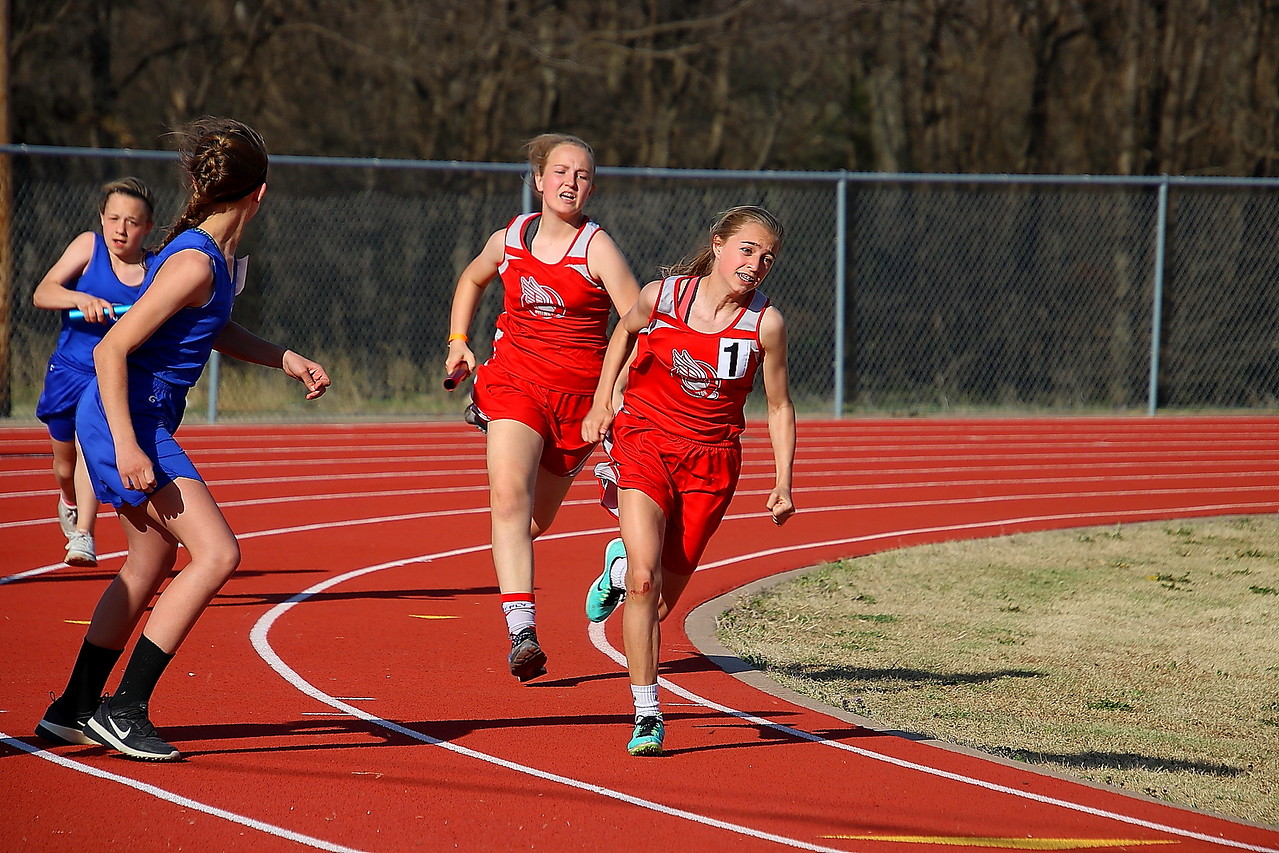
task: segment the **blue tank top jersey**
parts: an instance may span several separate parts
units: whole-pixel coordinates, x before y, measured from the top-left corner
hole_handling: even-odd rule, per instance
[[[166,261],[179,251],[190,249],[201,251],[209,257],[213,272],[214,283],[212,297],[203,306],[183,308],[167,320],[127,358],[130,371],[153,376],[171,385],[188,388],[194,385],[199,378],[209,358],[214,342],[229,320],[234,298],[235,284],[225,258],[212,238],[199,229],[191,229],[178,235],[162,250],[148,269],[143,288],[147,287]]]
[[[144,260],[149,273],[140,286],[126,285],[118,279],[111,265],[110,254],[102,234],[94,232],[94,245],[89,263],[84,272],[73,285],[74,290],[104,299],[114,304],[132,304],[141,294],[150,280],[150,269],[154,264],[154,255],[147,253]],[[94,371],[93,350],[112,325],[108,323],[90,323],[69,320],[69,312],[62,312],[62,328],[51,361],[89,373]]]

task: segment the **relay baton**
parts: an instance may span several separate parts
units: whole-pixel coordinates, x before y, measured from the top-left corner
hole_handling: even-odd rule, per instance
[[[112,306],[113,312],[117,318],[127,312],[132,306],[131,304],[117,304]],[[78,309],[74,309],[69,312],[69,319],[76,321],[83,321],[85,318],[83,312]],[[104,314],[107,312],[104,309]]]
[[[455,368],[443,381],[443,386],[445,390],[452,391],[461,383],[465,380],[470,373],[469,367],[464,363]]]

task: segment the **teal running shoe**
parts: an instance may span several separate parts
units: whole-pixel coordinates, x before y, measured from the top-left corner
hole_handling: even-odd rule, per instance
[[[664,722],[660,714],[653,716],[644,716],[637,719],[632,737],[627,748],[630,755],[635,756],[661,756],[664,737]]]
[[[625,590],[612,585],[610,574],[615,561],[627,557],[622,538],[615,538],[606,546],[603,571],[587,592],[585,608],[587,617],[591,622],[602,622],[612,613],[625,597]]]

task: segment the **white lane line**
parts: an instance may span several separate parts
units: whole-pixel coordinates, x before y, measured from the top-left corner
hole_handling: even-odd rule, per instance
[[[595,792],[648,808],[652,808],[665,813],[688,817],[688,819],[703,822],[708,822],[700,816],[674,810],[656,803],[652,803],[617,792],[608,791],[596,786],[552,774],[546,774],[531,768],[527,768],[496,758],[432,739],[427,736],[407,730],[401,731],[408,736],[426,740],[467,755],[518,771],[532,774],[586,790]],[[884,533],[863,537],[857,537],[847,540],[831,540],[835,544],[880,538],[887,538],[897,536],[908,535],[912,532],[939,531],[990,527],[1034,520],[1099,520],[1104,517],[1130,517],[1141,512],[1126,511],[1128,512],[1074,514],[1053,516],[1029,517],[983,522],[979,525],[972,525],[922,529],[918,531],[899,531]],[[1228,510],[1245,511],[1260,506],[1260,504],[1224,504],[1188,507],[1166,508],[1146,511],[1149,513],[1162,515],[1172,512],[1186,513],[1201,512],[1219,512]],[[241,538],[250,538],[259,536],[276,535],[289,532],[297,532],[313,530],[335,526],[331,524],[315,524],[290,528],[260,531],[243,534]],[[407,560],[368,569],[348,574],[312,588],[311,593],[358,575],[380,568],[388,568],[392,565],[401,565],[408,562],[413,562],[423,558],[413,558]],[[397,731],[402,729],[396,725],[387,721],[380,721],[376,718],[366,717],[356,708],[342,706],[339,701],[337,705],[330,701],[330,705],[345,713],[364,718]],[[356,520],[348,524],[379,523],[386,520],[397,519],[422,518],[432,515],[455,514],[456,510],[449,513],[418,513],[401,516]],[[609,527],[595,530],[581,531],[547,536],[546,539],[566,538],[572,536],[582,536],[613,532],[613,528]],[[774,553],[819,547],[819,543],[805,546],[793,546],[768,552],[760,552],[756,557]],[[743,828],[747,833],[763,838],[769,838],[780,843],[791,843],[792,839],[773,838],[767,835],[760,835],[747,828]],[[795,845],[805,849],[826,850],[831,848],[818,847],[795,841]],[[710,825],[736,830],[733,825],[710,820]],[[759,513],[744,513],[729,517],[732,519],[738,519],[754,517]],[[1252,847],[1245,845],[1235,845],[1250,849],[1272,853],[1268,848]],[[828,509],[832,511],[843,509],[848,507],[832,507],[828,508],[807,509],[807,511],[818,511]],[[707,569],[724,564],[731,561],[726,560],[707,565],[702,568]],[[480,546],[466,551],[487,550],[489,546]],[[106,557],[124,556],[122,552],[103,556]],[[8,578],[0,578],[1,583],[17,577],[12,575]],[[152,786],[139,787],[141,782],[134,786],[142,790],[148,789]],[[695,698],[704,704],[710,701],[690,696],[690,698]],[[61,568],[60,564],[46,568],[50,569]],[[817,736],[802,734],[800,735],[812,739]],[[1224,843],[1217,839],[1207,839],[1216,843]],[[477,508],[475,512],[484,512],[484,508]],[[323,701],[327,701],[321,695],[315,697]],[[884,758],[870,753],[871,757]],[[326,847],[322,849],[347,849]],[[876,506],[874,503],[860,506]],[[731,709],[723,709],[727,713],[731,713]],[[718,707],[710,703],[707,707]],[[918,506],[927,502],[917,502]],[[293,604],[285,602],[290,608]],[[287,667],[281,660],[280,665]],[[1038,496],[1024,496],[1028,498]],[[96,771],[92,775],[99,775]],[[132,779],[127,781],[132,784]],[[1273,506],[1272,503],[1265,506]],[[348,526],[346,523],[340,526]],[[831,543],[820,543],[824,545]],[[31,573],[22,573],[28,575]]]
[[[430,477],[449,478],[458,478],[466,476],[484,477],[484,469],[471,467],[450,469],[438,468],[410,469],[400,468],[380,471],[330,472],[298,476],[277,476],[236,478],[232,479],[207,476],[204,472],[225,466],[201,461],[198,466],[203,480],[211,486],[236,485],[257,485],[290,482],[328,482],[348,480],[397,479]],[[18,491],[7,491],[0,494],[4,498],[52,497],[55,493],[51,487]],[[297,467],[295,463],[279,461],[259,463],[250,467],[276,469]],[[393,460],[380,458],[368,460],[369,462],[386,463]],[[45,471],[28,472],[33,475],[42,475]]]
[[[934,468],[941,463],[1027,460],[1025,465],[1000,467],[1042,469],[1046,463],[1107,465],[1119,460],[1134,460],[1124,464],[1166,467],[1186,464],[1205,465],[1209,462],[1272,463],[1279,459],[1271,442],[1248,448],[1229,449],[1231,441],[1204,442],[1202,446],[1184,441],[1165,448],[1142,446],[1140,454],[1131,447],[1111,446],[1089,446],[1085,451],[1065,445],[1003,449],[981,446],[955,446],[954,452],[940,453],[930,452],[942,446],[928,444],[897,447],[866,445],[867,453],[861,453],[856,446],[839,446],[840,456],[823,455],[821,446],[804,446],[798,450],[797,465],[839,466],[845,463],[863,468],[890,463],[927,462]],[[268,466],[309,467],[399,463],[401,477],[405,464],[421,465],[432,462],[462,464],[462,468],[423,468],[415,474],[455,476],[484,473],[484,466],[466,465],[476,454],[435,456],[426,448],[425,454],[360,456],[338,454],[305,459],[270,458],[222,460],[212,458],[219,450],[207,448],[195,448],[202,460],[199,466],[203,472]],[[745,461],[772,462],[771,447],[766,443],[743,446]],[[47,475],[48,467],[0,470],[0,480]],[[373,476],[362,472],[358,474],[323,474],[322,477]],[[1134,455],[1157,457],[1155,462],[1133,459]],[[34,494],[14,491],[5,493],[6,497]],[[228,448],[226,452],[242,456],[240,451]],[[395,476],[397,472],[393,470],[378,475]],[[261,482],[253,479],[222,482]],[[375,448],[360,447],[362,452]]]
[[[864,749],[788,726],[715,702],[678,685],[664,677],[659,677],[659,683],[666,689],[699,705],[738,719],[800,739],[856,754],[876,761],[979,788],[1122,823],[1223,846],[1263,853],[1279,853],[1279,849],[1260,846],[1162,824],[1061,799],[1028,792]],[[589,623],[588,635],[597,649],[625,669],[626,657],[608,642],[602,623]],[[741,555],[733,561],[751,560],[755,555]],[[812,546],[839,544],[843,539],[824,543],[816,543]],[[861,537],[865,540],[879,537]]]
[[[797,425],[801,436],[872,442],[885,438],[904,442],[930,440],[955,443],[1032,442],[1047,444],[1066,442],[1172,442],[1224,438],[1234,441],[1272,440],[1279,425],[1275,417],[1168,417],[1152,420],[1134,416],[1098,419],[1054,418],[940,418],[923,420],[799,418]],[[393,426],[393,431],[348,429],[340,424],[289,425],[287,432],[269,431],[273,425],[251,424],[185,425],[186,440],[199,446],[239,445],[293,447],[299,439],[309,442],[325,441],[348,447],[353,442],[366,446],[378,446],[379,441],[417,441],[462,435],[482,443],[482,436],[452,419]],[[32,425],[24,435],[22,426],[0,429],[0,449],[33,445],[47,452],[49,435],[42,425]],[[753,416],[747,420],[746,439],[759,439],[767,434],[767,421]],[[1065,435],[1059,430],[1063,420],[1072,427]],[[279,437],[280,444],[269,444]]]
[[[131,788],[152,796],[160,800],[226,820],[275,837],[305,845],[316,849],[341,853],[362,853],[358,848],[351,848],[290,830],[192,799],[162,788],[85,764],[29,744],[22,740],[0,731],[0,743],[71,770]]]
[[[1279,853],[1279,849],[1260,846],[1154,822],[1057,798],[1028,792],[878,753],[797,729],[723,705],[693,692],[664,677],[659,677],[659,682],[665,689],[694,703],[771,730],[903,768],[1012,796],[1170,834],[1223,846],[1263,853]],[[1033,521],[1074,519],[1074,515],[1015,518],[967,524],[934,526],[822,541],[737,555],[700,566],[698,572],[732,564],[736,565],[777,554],[875,541],[910,535],[979,530],[989,527]],[[608,641],[603,623],[588,623],[588,637],[598,650],[624,669],[626,665],[625,655]],[[1239,823],[1228,818],[1220,818],[1229,823]]]
[[[250,632],[252,645],[263,660],[285,680],[304,694],[339,711],[401,735],[476,760],[539,779],[623,802],[677,818],[794,848],[822,853],[848,853],[844,850],[818,845],[691,812],[594,784],[522,764],[445,741],[385,719],[344,702],[312,685],[288,665],[270,645],[268,634],[273,624],[295,606],[332,587],[367,574],[411,564],[488,551],[491,547],[486,544],[411,557],[349,571],[314,585],[275,606],[256,622]],[[541,538],[570,538],[607,532],[613,528],[602,529],[553,534]]]
[[[1134,455],[1156,457],[1159,463],[1208,459],[1247,462],[1276,459],[1275,448],[1272,442],[1241,446],[1231,441],[1205,441],[1201,445],[1182,441],[1170,447],[1150,447],[1143,444],[1139,450],[1129,447],[1061,444],[1048,447],[1020,446],[1009,449],[937,444],[892,446],[868,444],[864,447],[830,444],[840,455],[825,455],[821,445],[806,445],[801,449],[796,461],[820,464],[855,461],[861,464],[914,461],[977,461],[994,459],[1033,460],[1038,467],[1054,461],[1104,462],[1117,456],[1130,460]],[[289,458],[282,448],[262,448],[258,458],[244,458],[251,455],[247,450],[231,448],[188,448],[201,457],[200,470],[227,470],[241,468],[259,468],[265,465],[310,466],[336,466],[396,463],[400,466],[437,464],[465,465],[473,460],[480,448],[469,449],[467,454],[437,455],[428,447],[417,453],[363,455],[335,452],[333,448],[309,448],[304,448],[307,458]],[[46,466],[0,470],[0,480],[48,474]],[[745,456],[771,460],[771,447],[766,443],[743,447]],[[483,465],[467,467],[468,471],[484,472]],[[361,446],[362,453],[383,448]],[[217,458],[227,454],[234,454],[234,459]]]
[[[1107,474],[1091,475],[975,479],[971,475],[1005,471],[1042,471],[1041,465],[916,468],[847,471],[825,467],[819,472],[805,472],[806,479],[839,478],[835,487],[805,487],[796,493],[826,490],[885,490],[938,487],[950,489],[978,486],[1036,485],[1102,482],[1117,484],[1130,479],[1147,484],[1151,481],[1149,463],[1115,463],[1106,467]],[[370,490],[289,495],[219,502],[222,507],[243,506],[276,502],[344,499],[353,497],[426,495],[444,492],[487,492],[487,483],[466,486],[443,486],[413,489]],[[439,471],[422,470],[355,474],[336,477],[329,475],[292,476],[246,479],[205,479],[211,489],[234,485],[291,484],[321,481],[417,478],[438,475]],[[1247,471],[1223,472],[1214,467],[1208,471],[1168,472],[1177,482],[1202,479],[1235,481],[1273,476],[1279,469],[1253,465]],[[893,475],[939,475],[946,473],[969,474],[963,479],[883,481],[885,477]],[[0,530],[51,523],[52,517],[0,522]],[[0,498],[43,497],[52,496],[49,489],[0,494]],[[773,478],[772,468],[755,474],[753,464],[743,471],[742,480]],[[595,480],[583,478],[572,483],[573,490],[595,487]],[[1137,469],[1132,473],[1117,473],[1126,468]],[[1205,468],[1207,463],[1193,463],[1194,467]],[[1164,469],[1178,466],[1163,464]],[[103,509],[104,516],[114,514]],[[472,472],[482,476],[481,469]],[[856,482],[864,477],[868,482]]]
[[[219,500],[218,504],[222,508],[287,503],[310,503],[316,501],[359,499],[374,497],[397,497],[430,495],[447,493],[452,494],[464,492],[488,492],[488,485],[420,488],[415,489],[363,490],[348,492],[327,492],[319,494],[299,494],[247,499],[235,501]],[[40,518],[6,522],[0,522],[0,529],[39,525],[52,525],[54,519],[50,516]],[[114,510],[106,506],[100,513],[100,518],[116,516]],[[226,484],[207,480],[208,485],[213,488]],[[293,482],[288,478],[281,478],[278,482]]]
[[[1095,519],[1111,521],[1134,516],[1165,517],[1170,513],[1178,517],[1193,518],[1196,513],[1209,515],[1269,513],[1279,511],[1279,500],[1165,507],[1142,510],[1101,512],[1033,517],[1046,520]],[[489,511],[487,507],[476,507],[426,511],[398,515],[368,517],[246,532],[235,534],[241,540],[383,523],[419,520],[435,517],[484,514]],[[800,511],[804,514],[869,510],[879,508],[900,508],[923,507],[952,503],[960,504],[1028,501],[1046,499],[1042,494],[1000,495],[969,498],[801,506]],[[1055,500],[1112,496],[1198,494],[1221,491],[1233,494],[1246,491],[1271,491],[1271,486],[1252,487],[1153,490],[1149,489],[1095,492],[1061,493],[1048,496]],[[0,586],[68,568],[65,563],[58,562],[7,575],[0,576]],[[726,515],[724,521],[763,517],[763,511],[748,511]],[[126,550],[98,554],[99,563],[128,555]],[[741,497],[767,495],[769,490],[746,490],[737,492]],[[564,506],[587,505],[599,503],[593,499],[564,501]],[[803,545],[778,550],[801,550]],[[546,540],[558,538],[551,535],[539,538]],[[809,493],[826,490],[813,488]],[[838,488],[831,491],[855,490]]]
[[[252,645],[269,667],[304,694],[324,704],[396,733],[510,770],[637,805],[644,808],[710,826],[803,849],[828,850],[802,841],[765,833],[744,826],[718,820],[514,762],[434,738],[351,706],[315,687],[285,663],[270,645],[268,634],[273,624],[293,607],[326,590],[347,581],[390,568],[488,551],[491,547],[486,544],[416,556],[352,570],[309,587],[276,606],[255,623],[250,634]],[[1025,792],[977,779],[867,751],[728,708],[661,679],[666,688],[703,706],[810,741],[814,741],[908,769],[1005,794],[1179,836],[1259,853],[1279,853],[1277,849],[1214,837],[1068,801]],[[1126,512],[1106,512],[1014,517],[979,522],[894,531],[765,550],[746,556],[752,560],[776,554],[929,533],[998,529],[1008,526],[1047,521],[1096,521],[1134,514],[1167,514],[1168,509]],[[601,651],[624,666],[624,658],[603,639],[603,626],[592,626],[591,639]],[[542,540],[567,539],[614,532],[608,527],[546,535]],[[699,572],[744,559],[736,556],[700,567]],[[1212,505],[1189,508],[1194,511],[1210,511],[1236,505]],[[758,514],[742,514],[734,518],[747,518]],[[597,627],[602,646],[595,640]]]

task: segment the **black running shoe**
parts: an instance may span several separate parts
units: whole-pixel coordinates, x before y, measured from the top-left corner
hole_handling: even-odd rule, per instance
[[[178,750],[160,738],[148,717],[146,704],[136,705],[113,706],[111,699],[107,696],[86,724],[85,733],[96,742],[116,749],[129,757],[144,760],[175,760],[181,757]]]
[[[489,419],[473,403],[468,405],[464,412],[464,422],[475,427],[487,435]]]
[[[85,732],[85,726],[94,713],[94,709],[78,712],[61,696],[53,701],[36,727],[35,734],[46,741],[58,745],[96,745],[97,741],[90,738]]]
[[[524,682],[545,674],[547,657],[540,647],[534,628],[528,627],[521,630],[511,637],[511,651],[508,657],[508,662],[511,674]]]

